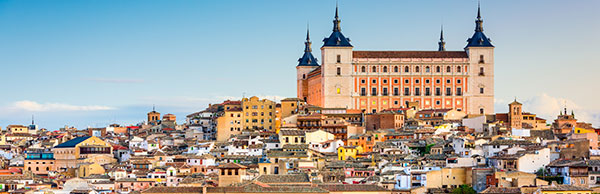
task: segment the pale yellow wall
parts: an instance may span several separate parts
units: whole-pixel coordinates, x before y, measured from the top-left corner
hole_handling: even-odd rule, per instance
[[[314,143],[318,143],[326,141],[335,139],[335,136],[332,134],[322,130],[316,130],[318,131],[308,132],[306,134],[306,142],[309,143],[313,142]]]

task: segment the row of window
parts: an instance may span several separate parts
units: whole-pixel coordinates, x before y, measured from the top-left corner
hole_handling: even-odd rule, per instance
[[[427,73],[433,72],[437,73],[441,73],[442,72],[442,68],[441,66],[437,66],[433,69],[429,66],[425,66],[424,70],[423,71]],[[461,66],[455,66],[457,67],[453,68],[450,66],[446,66],[445,71],[447,73],[451,73],[454,68],[456,73],[460,73],[464,72]],[[417,73],[421,72],[421,68],[420,66],[416,66],[415,65],[414,70],[408,66],[404,66],[404,72],[406,73],[410,73],[411,71],[412,70]],[[377,72],[381,69],[381,72],[386,73],[388,72],[388,67],[384,66],[380,68],[377,68],[377,66],[372,66],[370,72],[374,72],[373,73]],[[390,71],[396,73],[400,72],[400,68],[398,66],[394,66]],[[360,72],[363,73],[367,73],[367,67],[365,66],[361,66],[360,68]],[[467,67],[465,67],[465,72],[467,71]]]
[[[258,109],[258,105],[254,105],[253,104],[252,109]],[[271,105],[268,106],[270,110],[271,109],[274,107]],[[264,109],[265,106],[263,105],[261,105],[261,109]],[[244,108],[248,109],[251,107],[247,106]]]
[[[371,83],[373,84],[377,84],[377,79],[372,79]],[[394,84],[398,84],[399,83],[399,79],[393,79]],[[388,82],[388,80],[387,79],[383,79],[382,82],[383,84],[387,84]],[[410,84],[410,80],[409,79],[405,79],[404,82],[406,84]],[[461,79],[457,79],[456,82],[457,84],[461,84],[462,82],[462,80]],[[361,84],[366,84],[366,79],[361,79]],[[420,79],[415,79],[415,84],[420,84]],[[451,79],[447,79],[446,82],[447,84],[451,84],[452,83]],[[429,79],[425,79],[425,84],[430,84],[430,80]],[[440,84],[441,83],[441,79],[436,79],[436,84]]]
[[[441,88],[435,88],[434,94],[432,94],[431,88],[427,87],[424,92],[423,95],[427,96],[431,96],[433,95],[438,96],[442,96],[442,93]],[[400,96],[399,88],[395,87],[392,92],[391,95],[396,96]],[[415,96],[421,96],[422,94],[420,88],[416,87],[413,94]],[[371,90],[371,96],[376,96],[378,95],[378,91],[377,87],[373,87]],[[386,96],[390,95],[388,92],[388,87],[383,87],[381,95]],[[403,95],[406,96],[410,96],[411,92],[410,88],[406,87],[408,88],[404,88],[404,91]],[[445,96],[452,96],[452,88],[448,87],[445,92]],[[457,96],[461,96],[463,95],[462,88],[456,88],[456,92],[455,95]],[[360,93],[361,96],[367,96],[367,93],[366,88],[362,87]],[[481,88],[481,93],[483,93],[483,88]]]

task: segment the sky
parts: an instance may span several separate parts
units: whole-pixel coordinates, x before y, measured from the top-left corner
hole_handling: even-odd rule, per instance
[[[33,114],[37,125],[53,130],[66,125],[80,128],[105,126],[112,123],[131,124],[142,122],[154,104],[160,113],[174,113],[181,123],[187,114],[202,110],[210,103],[218,103],[228,99],[239,99],[243,96],[257,96],[275,100],[296,96],[295,66],[303,51],[306,29],[309,25],[315,57],[320,55],[321,40],[331,32],[336,1],[332,0],[281,1],[277,0],[236,1],[228,0],[211,1],[171,0],[104,0],[100,1],[58,0],[0,0],[0,103],[0,126],[5,127],[10,124],[29,124]],[[506,111],[508,103],[516,98],[524,104],[524,111],[533,112],[552,121],[564,106],[575,111],[576,117],[600,128],[600,105],[597,101],[600,63],[596,58],[600,51],[600,1],[520,0],[491,1],[483,0],[481,4],[484,32],[495,46],[495,96],[496,112]],[[437,50],[440,27],[443,23],[447,50],[462,50],[475,27],[477,1],[455,1],[339,0],[342,33],[351,39],[355,50]]]

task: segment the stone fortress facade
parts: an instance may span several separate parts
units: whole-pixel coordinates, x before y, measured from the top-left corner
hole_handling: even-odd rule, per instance
[[[349,39],[342,34],[340,24],[337,6],[333,23],[333,31],[331,35],[323,40],[323,45],[321,49],[321,65],[312,54],[311,42],[307,31],[304,54],[299,60],[297,67],[297,97],[304,100],[309,104],[329,108],[363,109],[367,112],[377,112],[388,109],[406,107],[410,104],[416,104],[422,109],[451,109],[463,111],[468,114],[494,114],[493,102],[494,96],[494,47],[483,32],[483,21],[478,7],[475,31],[463,51],[446,51],[442,31],[440,35],[438,51],[363,51],[355,50]]]

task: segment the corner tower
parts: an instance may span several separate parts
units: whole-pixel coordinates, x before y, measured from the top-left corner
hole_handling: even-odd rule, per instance
[[[304,53],[302,57],[298,59],[298,64],[296,68],[297,70],[297,97],[304,100],[306,103],[308,96],[308,83],[309,73],[321,66],[317,62],[317,61],[312,54],[311,43],[308,28],[307,30]]]
[[[494,108],[494,47],[491,43],[491,40],[484,35],[483,30],[483,21],[481,18],[480,7],[478,4],[477,17],[475,31],[472,37],[467,40],[468,43],[465,48],[469,58],[469,76],[471,80],[469,83],[469,90],[466,94],[468,97],[468,108],[467,112],[471,114],[494,114]]]
[[[328,108],[352,108],[352,89],[354,85],[352,81],[352,55],[353,47],[350,43],[350,40],[342,34],[340,25],[341,21],[339,18],[337,4],[333,24],[333,31],[330,36],[323,40],[324,44],[321,48],[322,60],[322,71],[321,75],[323,80],[322,89],[323,102],[322,106]]]

